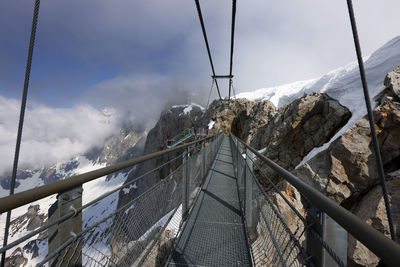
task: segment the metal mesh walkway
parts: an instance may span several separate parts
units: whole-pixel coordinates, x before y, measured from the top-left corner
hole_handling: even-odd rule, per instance
[[[239,202],[237,183],[234,172],[232,161],[232,156],[229,138],[225,136],[217,155],[216,159],[204,184],[201,192],[190,214],[176,247],[171,256],[168,266],[250,266],[251,262],[246,237],[242,213]]]

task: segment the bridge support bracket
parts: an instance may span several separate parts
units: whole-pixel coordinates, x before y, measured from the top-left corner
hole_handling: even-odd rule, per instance
[[[190,149],[186,148],[183,154],[182,175],[183,186],[182,187],[182,221],[186,220],[188,213],[189,204],[188,200],[189,196],[189,177],[190,173],[189,164],[189,153]]]
[[[48,229],[48,252],[50,254],[60,247],[74,236],[82,231],[82,212],[77,212],[74,216],[63,222],[56,224]],[[48,209],[49,224],[68,214],[79,209],[82,205],[82,194],[83,192],[82,185],[72,189],[58,194],[56,202]],[[69,249],[66,247],[67,252],[64,257],[65,258],[70,259],[69,262],[73,262],[77,264],[76,266],[81,266],[82,260],[82,241],[75,245],[76,240],[70,245],[74,249]],[[49,265],[52,266],[59,265],[60,258],[56,257],[50,260]],[[68,266],[63,261],[60,266]],[[59,255],[64,255],[64,253],[60,251]]]
[[[306,218],[308,227],[306,235],[307,245],[306,245],[308,254],[312,256],[314,262],[317,267],[322,266],[327,267],[334,266],[338,266],[335,260],[322,245],[322,241],[330,248],[331,248],[337,258],[344,263],[344,266],[347,266],[347,245],[348,235],[346,230],[344,229],[337,223],[313,204],[307,201],[307,218]]]

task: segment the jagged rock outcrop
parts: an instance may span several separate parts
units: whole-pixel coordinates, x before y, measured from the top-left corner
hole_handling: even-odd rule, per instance
[[[16,218],[10,222],[10,235],[11,237],[25,231],[32,231],[37,229],[47,224],[47,214],[43,213],[47,211],[41,211],[39,205],[32,205],[34,206],[29,206],[26,213]],[[25,266],[29,260],[35,258],[39,256],[39,248],[38,243],[42,241],[43,236],[39,236],[39,239],[34,239],[30,241],[22,247],[18,247],[14,249],[10,256],[7,256],[5,266]]]
[[[23,228],[26,228],[26,230],[31,231],[35,230],[40,227],[47,223],[47,217],[44,213],[40,213],[40,207],[39,205],[35,205],[33,206],[29,206],[26,213],[16,218],[10,222],[11,227],[11,231],[10,235],[12,236]],[[41,211],[44,212],[46,211]]]
[[[400,101],[400,66],[397,66],[392,72],[388,73],[386,77],[385,76],[384,84],[386,88],[380,93],[374,98],[381,104],[387,99],[389,98],[391,100]]]
[[[20,248],[15,249],[10,256],[6,258],[5,265],[7,267],[22,266],[26,266],[27,262],[28,264],[28,260],[25,256],[24,258],[23,250]]]
[[[350,210],[362,220],[384,234],[390,239],[390,232],[387,219],[386,210],[382,194],[382,189],[380,185],[376,185]],[[363,244],[355,239],[351,236],[349,236],[348,251],[349,266],[377,266],[379,263],[379,258],[368,250]],[[400,196],[398,193],[400,189],[400,173],[388,177],[390,180],[386,182],[389,195],[389,200],[391,208],[393,221],[396,230],[400,224]],[[397,238],[399,241],[400,234],[397,230]]]
[[[330,140],[339,129],[346,124],[351,115],[350,111],[335,100],[325,94],[314,93],[296,100],[278,110],[275,115],[268,124],[258,129],[250,143],[251,146],[257,149],[265,149],[264,155],[284,168],[291,171],[303,158],[307,154],[315,147],[321,146],[326,142]],[[268,174],[273,177],[274,173],[270,168],[264,167]]]
[[[218,131],[223,131],[227,133],[231,131],[232,122],[233,122],[235,118],[240,112],[245,112],[247,115],[255,104],[257,103],[253,101],[249,101],[245,99],[232,99],[228,102],[222,102],[219,100],[214,100],[209,107],[203,117],[202,122],[207,125],[211,120],[215,122],[211,129]]]
[[[259,128],[265,125],[272,119],[276,112],[276,108],[271,101],[265,100],[267,101],[258,102],[254,104],[250,110],[246,109],[239,112],[232,122],[231,130],[233,134],[234,134],[245,142],[249,143],[253,136]]]
[[[120,162],[137,157],[142,151],[139,152],[140,148],[135,145],[138,144],[145,143],[143,142],[145,136],[143,127],[136,127],[131,126],[129,127],[125,126],[120,130],[120,134],[113,136],[106,141],[102,150],[98,158],[98,163],[104,163],[108,165],[112,165],[116,163]],[[143,149],[143,145],[141,148]]]
[[[371,141],[369,121],[365,117],[331,144],[328,149],[319,153],[312,159],[295,171],[295,174],[340,204],[349,207],[367,192],[370,188],[378,183],[378,176],[376,162]],[[378,107],[374,110],[374,114],[378,138],[384,167],[386,171],[393,171],[400,168],[400,103],[387,100],[384,104]]]
[[[187,129],[195,126],[200,127],[196,123],[203,117],[203,110],[199,106],[193,105],[188,106],[176,106],[163,112],[160,117],[154,128],[149,131],[145,144],[143,153],[144,155],[149,154],[166,149],[166,142],[169,137],[175,136]],[[121,190],[119,196],[119,206],[123,205],[146,190],[166,176],[170,171],[180,164],[180,160],[149,174],[145,178],[138,181],[135,187],[128,191]],[[146,161],[138,166],[135,170],[129,174],[126,183],[139,176],[147,172],[176,157],[178,152],[176,153],[172,153],[156,159]]]

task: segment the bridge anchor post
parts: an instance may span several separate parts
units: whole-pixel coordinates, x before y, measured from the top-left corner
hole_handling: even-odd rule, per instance
[[[254,231],[255,230],[253,217],[253,202],[252,204],[253,198],[253,185],[251,167],[252,169],[252,162],[250,159],[251,154],[250,156],[251,151],[250,151],[246,148],[245,147],[246,163],[244,166],[245,170],[244,171],[244,190],[245,198],[244,196],[245,204],[245,216],[247,232],[251,235]]]
[[[206,173],[206,156],[205,145],[205,141],[203,141],[201,145],[202,149],[202,177],[203,181],[204,181]]]
[[[183,185],[182,188],[182,220],[185,221],[188,214],[188,206],[189,184],[188,186],[189,180],[189,150],[190,149],[186,148],[183,154],[182,174]]]
[[[330,248],[338,259],[344,263],[344,266],[347,266],[347,244],[348,236],[347,231],[343,228],[326,214],[323,212],[312,203],[308,201],[307,206],[307,219],[306,217],[308,228],[306,234],[306,243],[307,253],[312,256],[314,264],[318,267],[329,267],[338,266],[335,260],[322,245],[323,242]]]
[[[49,208],[48,213],[49,219],[47,220],[51,223],[66,215],[72,211],[76,212],[74,216],[63,222],[56,224],[48,229],[48,253],[49,255],[68,241],[82,231],[82,212],[77,212],[75,211],[82,206],[82,194],[83,192],[82,185],[72,189],[58,194],[56,202]],[[64,259],[69,259],[69,262],[76,264],[73,266],[81,266],[82,262],[82,242],[76,240],[58,254],[60,255],[64,255]],[[49,266],[66,266],[67,263],[61,260],[59,256],[49,260]],[[80,242],[77,245],[76,242]],[[63,254],[65,250],[66,254]]]

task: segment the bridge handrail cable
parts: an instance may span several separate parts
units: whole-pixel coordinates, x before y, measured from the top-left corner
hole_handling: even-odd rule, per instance
[[[400,261],[400,245],[385,236],[371,226],[365,223],[355,215],[321,193],[303,181],[298,177],[294,175],[277,164],[263,155],[255,149],[247,144],[243,141],[232,134],[233,138],[239,141],[243,146],[251,151],[259,159],[266,164],[294,187],[314,205],[327,214],[353,236],[379,257],[387,264],[391,266],[397,266]]]
[[[12,195],[6,197],[0,198],[0,203],[3,203],[0,207],[0,213],[6,212],[13,209],[17,208],[35,201],[52,195],[54,194],[72,189],[80,185],[110,174],[138,164],[167,154],[172,152],[181,150],[193,145],[197,144],[214,137],[215,136],[208,136],[201,139],[171,148],[146,155],[126,161],[110,166],[74,176],[60,181],[45,185]]]

